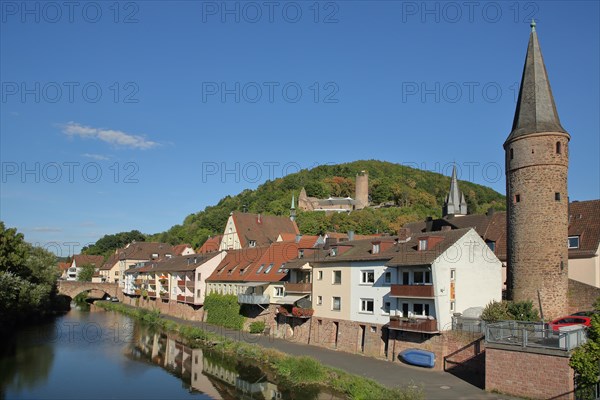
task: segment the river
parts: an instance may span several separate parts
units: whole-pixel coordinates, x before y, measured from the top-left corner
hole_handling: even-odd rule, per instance
[[[277,383],[258,367],[221,354],[185,346],[172,334],[159,331],[131,318],[114,312],[74,309],[50,323],[22,329],[0,349],[0,398],[13,399],[202,399],[334,399],[339,397],[314,388],[294,391]]]

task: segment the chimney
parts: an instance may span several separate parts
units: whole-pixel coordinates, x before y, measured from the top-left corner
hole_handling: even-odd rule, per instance
[[[257,223],[260,224],[262,223],[261,214],[258,214],[257,217]]]
[[[398,240],[399,242],[403,242],[409,240],[410,238],[411,233],[410,228],[400,228],[398,232]]]
[[[425,222],[426,226],[425,230],[427,231],[425,232],[431,232],[433,228],[433,220],[431,216],[430,216],[428,217],[427,217]]]
[[[355,240],[354,239],[354,232],[355,231],[351,230],[347,232],[348,240],[349,241]]]

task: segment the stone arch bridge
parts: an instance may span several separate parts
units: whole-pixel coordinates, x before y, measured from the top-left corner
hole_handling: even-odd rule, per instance
[[[73,298],[79,294],[79,293],[91,290],[97,290],[102,291],[113,297],[117,297],[118,284],[114,283],[106,283],[71,281],[58,281],[57,285],[59,294],[62,294]]]

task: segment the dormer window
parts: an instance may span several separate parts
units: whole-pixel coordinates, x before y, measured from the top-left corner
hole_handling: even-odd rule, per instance
[[[277,272],[278,273],[282,273],[285,269],[285,263],[282,263]]]
[[[257,272],[258,275],[263,269],[264,268],[264,264],[261,264],[258,269]]]
[[[568,248],[571,249],[578,249],[580,245],[580,236],[569,236],[568,239]]]
[[[495,253],[496,243],[495,241],[486,241],[486,243],[489,248],[493,253],[494,251]]]
[[[419,239],[419,250],[422,251],[427,250],[427,239]]]
[[[372,245],[372,254],[379,254],[380,250],[380,243],[378,242],[373,242]]]
[[[303,249],[299,249],[298,252],[298,258],[304,258],[304,251]]]
[[[249,243],[249,247],[254,248],[252,247],[256,247],[256,241],[254,240],[250,240]]]
[[[334,257],[337,256],[338,250],[338,248],[336,247],[332,247],[330,250],[330,256]]]
[[[157,253],[153,253],[151,257],[153,259],[157,259],[159,256],[159,254]]]
[[[265,269],[264,273],[266,274],[270,272],[273,266],[273,263],[272,263]]]

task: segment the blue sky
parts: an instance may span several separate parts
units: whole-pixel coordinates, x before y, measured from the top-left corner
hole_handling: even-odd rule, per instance
[[[452,161],[459,165],[462,179],[485,184],[504,194],[503,143],[510,131],[532,18],[537,20],[537,30],[561,121],[571,135],[569,189],[571,200],[600,199],[599,2],[593,1],[481,2],[344,1],[330,2],[194,2],[190,1],[78,2],[70,8],[61,2],[1,1],[0,19],[0,154],[2,163],[0,219],[24,233],[27,239],[64,255],[106,234],[135,229],[148,233],[163,231],[223,197],[306,167],[364,159],[384,160],[449,174]]]

